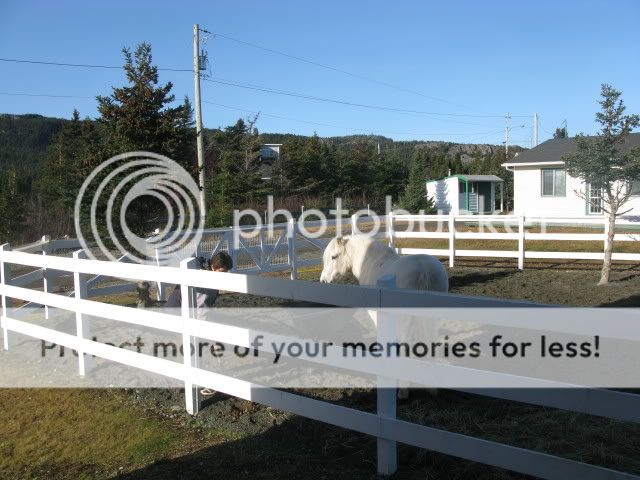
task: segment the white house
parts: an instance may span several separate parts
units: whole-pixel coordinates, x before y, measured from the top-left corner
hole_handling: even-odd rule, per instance
[[[600,189],[592,188],[579,179],[566,174],[564,162],[560,159],[563,155],[577,150],[574,138],[560,138],[549,140],[532,149],[521,153],[501,166],[514,173],[514,214],[532,217],[565,217],[570,218],[599,216],[603,215]],[[630,198],[625,209],[633,209],[628,215],[640,215],[640,182],[630,187],[639,193]],[[636,147],[640,147],[640,133],[632,133],[627,138],[626,142],[621,148],[622,153]]]
[[[263,144],[260,151],[260,168],[261,176],[262,180],[267,180],[271,179],[271,175],[273,164],[279,159],[280,153],[280,149],[283,144]]]
[[[427,196],[433,200],[436,208],[440,213],[447,214],[451,213],[455,215],[462,214],[491,214],[501,212],[503,208],[503,180],[494,175],[458,175],[449,176],[440,180],[428,181],[426,185]]]

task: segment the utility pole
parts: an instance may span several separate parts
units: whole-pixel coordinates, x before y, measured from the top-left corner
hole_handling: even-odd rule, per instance
[[[533,147],[536,147],[538,144],[538,115],[536,111],[534,114],[534,132],[533,143]]]
[[[508,160],[509,137],[509,133],[510,129],[509,125],[509,121],[511,117],[509,113],[508,112],[505,116],[505,158]]]
[[[196,114],[197,153],[199,177],[199,186],[200,190],[199,205],[200,214],[202,219],[206,219],[206,213],[204,183],[205,174],[204,169],[204,145],[201,109],[200,84],[200,64],[199,41],[199,25],[195,24],[193,28],[194,69],[195,108]]]

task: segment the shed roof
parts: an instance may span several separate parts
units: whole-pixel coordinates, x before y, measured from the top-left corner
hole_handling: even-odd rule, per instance
[[[454,174],[456,175],[451,175],[440,180],[431,180],[426,183],[435,182],[452,178],[459,178],[460,180],[478,182],[478,181],[493,182],[502,182],[504,180],[494,175],[476,175],[458,174]]]
[[[497,176],[493,175],[461,175],[460,178],[467,181],[483,181],[500,182],[504,182],[502,181],[504,180]]]

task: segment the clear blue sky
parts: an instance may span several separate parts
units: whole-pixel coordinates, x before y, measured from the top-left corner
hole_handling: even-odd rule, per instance
[[[293,60],[219,37],[209,36],[206,45],[214,77],[315,96],[402,109],[471,115],[502,114],[532,115],[537,110],[541,120],[541,142],[566,118],[570,134],[595,132],[594,113],[601,82],[609,82],[622,91],[629,113],[640,113],[640,102],[637,30],[640,17],[640,2],[635,0],[589,1],[410,1],[355,1],[289,2],[265,1],[176,3],[120,1],[90,2],[12,0],[0,2],[0,57],[57,62],[122,65],[121,48],[146,41],[152,44],[155,62],[161,67],[192,68],[192,25],[196,22],[208,30],[366,77],[376,82]],[[361,133],[379,133],[397,139],[442,140],[499,143],[504,139],[504,118],[442,117],[375,110],[313,101],[203,82],[202,99],[224,105],[202,104],[205,127],[227,126],[250,111],[262,111],[258,130],[328,136]],[[123,84],[122,70],[94,70],[0,62],[0,92],[82,96],[109,95],[111,85]],[[96,101],[91,98],[55,98],[0,95],[0,112],[68,117],[76,106],[83,116],[96,117]],[[193,77],[190,73],[160,72],[161,82],[172,81],[177,98],[193,97]],[[513,118],[511,138],[526,147],[532,135],[532,118]]]

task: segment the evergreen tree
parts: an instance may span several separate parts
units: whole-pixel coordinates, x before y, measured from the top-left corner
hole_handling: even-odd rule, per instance
[[[446,158],[443,154],[439,153],[435,157],[431,164],[430,173],[430,179],[439,180],[447,176],[449,168],[448,162]]]
[[[567,131],[565,127],[560,128],[559,126],[555,131],[553,135],[553,138],[567,138],[568,136]]]
[[[151,46],[146,43],[140,43],[133,54],[126,48],[122,49],[125,59],[124,68],[128,85],[114,89],[109,97],[98,96],[99,122],[105,127],[107,153],[116,154],[131,151],[148,151],[166,156],[180,163],[184,168],[194,170],[194,142],[195,133],[193,129],[192,108],[187,97],[180,106],[171,106],[175,101],[175,96],[170,93],[173,87],[171,82],[159,86],[158,67],[152,64]]]
[[[373,166],[369,183],[373,195],[381,200],[386,196],[389,195],[395,198],[403,191],[406,184],[408,171],[399,153],[393,150],[387,150],[376,156],[373,161]]]
[[[59,132],[54,136],[53,141],[48,150],[48,154],[39,172],[36,182],[37,189],[42,199],[46,202],[57,206],[70,215],[73,210],[78,192],[84,180],[94,166],[99,163],[101,156],[101,139],[96,129],[95,123],[88,119],[80,120],[79,112],[74,109],[71,121],[65,124]]]
[[[414,153],[409,174],[408,182],[400,199],[399,204],[400,208],[404,209],[414,214],[418,214],[421,210],[427,213],[433,212],[434,208],[432,200],[427,197],[426,191],[427,171],[428,157],[418,150]]]
[[[99,123],[104,131],[105,139],[102,160],[122,153],[136,151],[147,151],[166,156],[179,163],[188,171],[197,174],[194,151],[195,139],[191,106],[187,98],[181,105],[173,106],[176,98],[171,92],[173,86],[171,82],[159,86],[158,67],[152,64],[151,46],[146,43],[140,43],[133,54],[128,48],[123,49],[125,60],[124,70],[129,85],[114,88],[112,93],[109,97],[98,96]],[[136,199],[128,206],[125,217],[128,226],[134,233],[141,234],[151,231],[164,222],[167,207],[155,196],[143,196]],[[87,161],[85,165],[89,170],[97,165]],[[105,218],[99,218],[98,223],[104,223]],[[198,199],[191,199],[195,204]]]
[[[620,149],[631,130],[640,124],[640,115],[624,115],[625,107],[621,98],[621,93],[606,83],[601,86],[601,111],[596,113],[596,120],[602,127],[598,137],[588,137],[581,135],[576,136],[577,151],[563,156],[568,174],[583,180],[586,188],[578,195],[590,202],[589,188],[601,190],[602,204],[598,206],[608,215],[608,233],[605,245],[605,256],[599,284],[605,284],[609,281],[616,217],[624,212],[624,205],[633,193],[630,187],[631,182],[640,179],[640,153],[637,149],[623,154]]]
[[[10,166],[0,173],[0,243],[10,242],[20,230],[24,221],[25,203],[25,199],[19,190],[19,186],[18,173],[16,167]]]
[[[247,122],[241,119],[237,121],[235,125],[228,127],[223,131],[219,131],[215,134],[212,148],[216,153],[217,162],[212,178],[206,186],[209,206],[208,211],[207,224],[213,226],[226,226],[231,224],[234,209],[240,209],[249,202],[263,197],[270,192],[270,183],[265,182],[261,179],[259,149],[260,151],[260,140],[254,128],[255,117]]]

